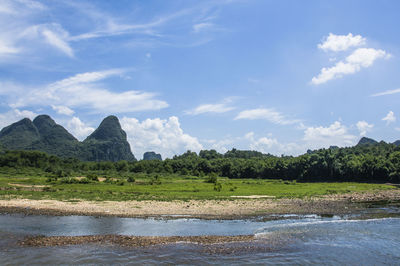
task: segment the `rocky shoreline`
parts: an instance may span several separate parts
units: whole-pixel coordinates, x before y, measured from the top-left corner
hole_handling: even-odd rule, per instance
[[[147,247],[157,245],[163,245],[179,243],[187,243],[203,245],[210,244],[219,244],[241,242],[250,242],[256,238],[252,235],[222,236],[213,236],[215,235],[207,236],[134,236],[112,235],[91,235],[87,236],[32,236],[26,238],[18,243],[22,246],[60,246],[71,245],[94,244],[106,244],[130,247]]]
[[[131,201],[117,202],[107,201],[103,202],[40,200],[18,199],[0,200],[0,213],[21,213],[27,215],[51,215],[56,216],[75,215],[98,216],[112,216],[121,217],[144,218],[152,217],[169,219],[176,218],[225,219],[243,219],[265,215],[274,214],[297,214],[342,215],[360,212],[372,204],[381,202],[388,203],[393,203],[400,202],[400,189],[395,189],[372,192],[328,195],[328,196],[299,199],[272,199],[268,198],[254,199],[208,200],[174,201]]]

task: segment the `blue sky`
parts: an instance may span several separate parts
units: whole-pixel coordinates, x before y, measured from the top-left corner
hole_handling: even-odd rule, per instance
[[[66,1],[0,0],[0,128],[25,117],[33,118],[39,114],[49,114],[81,141],[94,130],[105,116],[113,114],[118,116],[136,157],[141,158],[144,151],[153,150],[168,158],[187,150],[216,149],[222,153],[232,148],[257,150],[278,155],[296,155],[315,148],[355,145],[362,135],[389,142],[400,139],[399,109],[400,89],[400,39],[398,17],[399,1],[280,1],[246,0],[194,1],[189,0],[129,1]]]

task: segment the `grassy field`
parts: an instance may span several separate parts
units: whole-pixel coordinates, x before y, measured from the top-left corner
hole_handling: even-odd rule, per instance
[[[0,175],[0,199],[16,198],[39,199],[52,199],[70,201],[78,200],[111,201],[140,200],[163,200],[220,199],[234,199],[230,196],[266,195],[278,198],[302,198],[306,197],[342,193],[391,189],[395,187],[389,185],[360,183],[301,183],[279,180],[229,179],[217,177],[217,183],[207,183],[207,177],[178,176],[170,175],[156,175],[138,174],[134,175],[134,182],[128,182],[126,178],[97,177],[100,181],[90,180],[84,176],[80,177],[51,179],[40,174],[30,174],[14,172],[5,174],[3,171]]]

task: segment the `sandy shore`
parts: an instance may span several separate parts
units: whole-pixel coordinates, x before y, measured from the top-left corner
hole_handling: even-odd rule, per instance
[[[262,198],[248,199],[214,200],[169,201],[126,201],[122,202],[110,201],[99,202],[87,201],[76,201],[38,200],[20,199],[0,200],[0,213],[17,213],[51,215],[79,215],[102,216],[137,217],[190,217],[208,219],[222,219],[245,218],[251,216],[257,216],[269,214],[341,214],[352,213],[365,208],[365,203],[379,201],[400,201],[400,189],[373,192],[333,195],[303,199],[280,199]]]

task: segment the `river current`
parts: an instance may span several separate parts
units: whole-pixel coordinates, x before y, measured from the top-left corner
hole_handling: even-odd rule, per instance
[[[131,264],[138,265],[167,264],[208,265],[206,264],[229,265],[246,264],[263,265],[267,264],[320,265],[383,265],[400,265],[400,218],[396,215],[383,218],[368,216],[323,217],[316,215],[307,215],[303,216],[293,215],[261,217],[245,220],[220,220],[180,219],[150,219],[77,216],[26,216],[19,214],[1,214],[0,219],[0,265],[43,264],[57,265],[70,264],[106,265],[111,264]],[[110,234],[144,236],[233,235],[255,235],[257,240],[252,243],[231,243],[212,245],[202,245],[182,243],[144,248],[131,248],[108,245],[91,244],[49,247],[21,247],[17,242],[30,235],[61,236],[100,235],[98,234]]]

